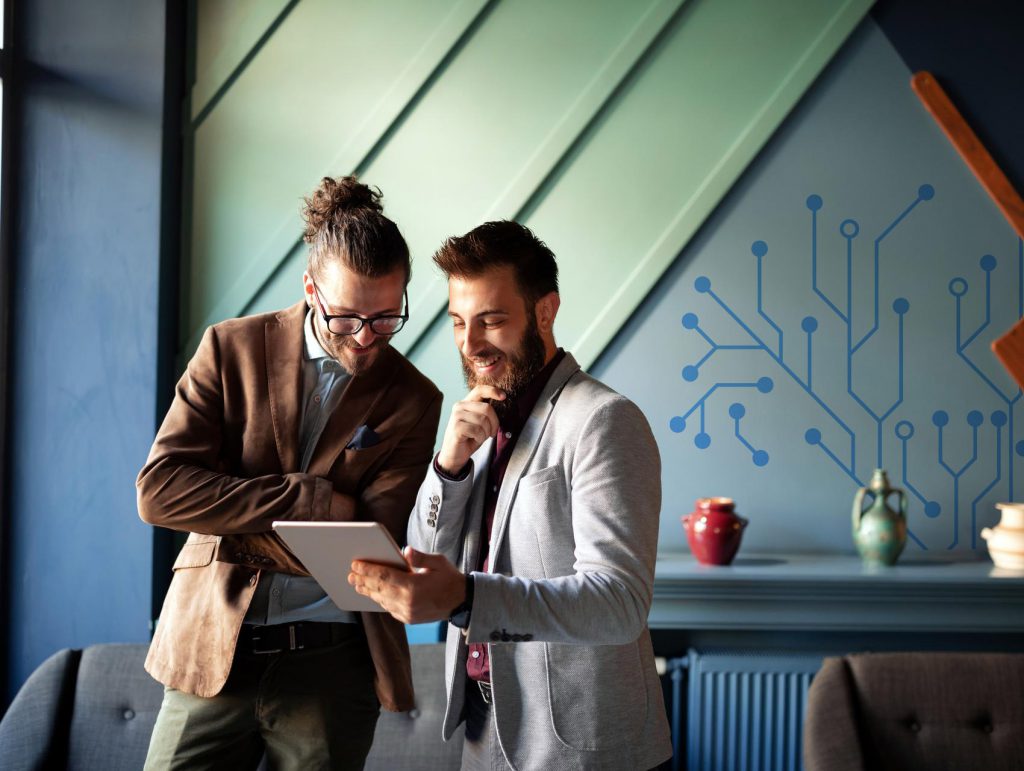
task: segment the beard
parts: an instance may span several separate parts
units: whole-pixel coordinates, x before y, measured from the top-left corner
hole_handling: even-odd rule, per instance
[[[510,414],[514,403],[544,366],[545,346],[534,317],[531,313],[528,317],[527,326],[515,350],[506,352],[495,349],[483,352],[484,356],[499,353],[504,354],[506,358],[506,365],[502,374],[495,379],[484,375],[478,375],[470,359],[460,352],[462,367],[467,387],[471,390],[480,384],[493,386],[502,390],[506,395],[505,400],[488,400],[497,414],[500,421],[504,421],[506,416]]]
[[[337,360],[348,373],[354,376],[362,374],[369,370],[380,356],[381,350],[389,344],[390,337],[378,337],[370,344],[368,353],[356,354],[349,350],[352,346],[348,337],[344,340],[333,339],[320,342],[325,351],[332,357]]]

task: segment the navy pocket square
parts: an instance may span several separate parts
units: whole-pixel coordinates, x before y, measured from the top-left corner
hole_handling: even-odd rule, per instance
[[[357,450],[366,449],[375,446],[381,441],[381,437],[370,427],[364,424],[358,427],[353,436],[350,442],[346,445],[346,449],[353,449]]]

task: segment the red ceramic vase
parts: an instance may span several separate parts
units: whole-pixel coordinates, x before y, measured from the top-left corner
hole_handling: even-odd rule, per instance
[[[749,521],[734,512],[735,504],[731,498],[712,497],[696,499],[696,511],[681,518],[690,549],[700,563],[710,565],[727,565],[731,563],[739,548],[743,531]]]

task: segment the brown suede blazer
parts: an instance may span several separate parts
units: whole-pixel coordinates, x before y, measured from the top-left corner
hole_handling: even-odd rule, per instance
[[[306,474],[298,471],[305,303],[275,313],[236,319],[209,328],[176,388],[175,397],[137,481],[139,514],[148,523],[191,533],[174,565],[174,574],[146,662],[147,671],[166,686],[208,698],[219,693],[228,677],[240,628],[263,570],[309,575],[270,527],[274,520],[381,521],[400,545],[405,543],[407,521],[433,452],[442,399],[437,387],[395,350],[387,346],[369,371],[351,378],[318,443]],[[413,708],[413,695],[408,646],[403,625],[385,613],[360,614],[376,671],[375,686],[382,707],[395,712]],[[348,447],[356,430],[365,424],[380,440],[371,446]]]

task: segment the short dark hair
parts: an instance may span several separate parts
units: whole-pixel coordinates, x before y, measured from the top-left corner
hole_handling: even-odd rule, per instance
[[[554,255],[550,248],[527,227],[514,221],[503,220],[488,222],[475,228],[462,236],[448,238],[433,256],[433,260],[447,277],[474,278],[495,267],[511,266],[514,270],[519,290],[529,308],[534,307],[539,299],[549,293],[558,291],[558,269]]]
[[[411,265],[408,245],[394,222],[383,215],[382,196],[380,191],[359,182],[354,175],[337,178],[325,177],[311,196],[304,198],[303,218],[305,222],[304,241],[309,245],[308,270],[315,277],[321,276],[326,261],[333,256],[340,258],[345,265],[361,275],[373,278],[387,275],[400,268],[404,269],[407,284],[411,275]]]

